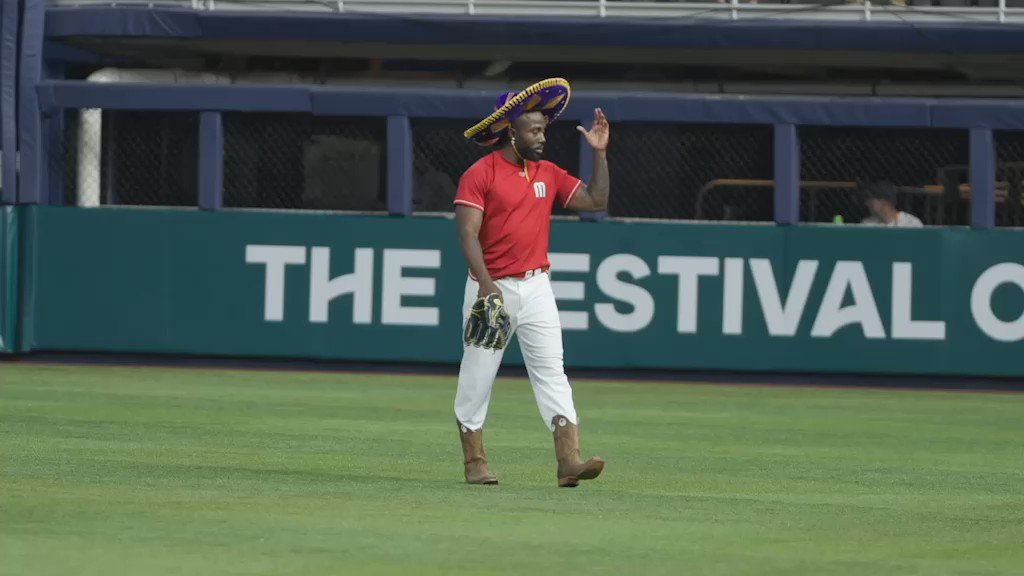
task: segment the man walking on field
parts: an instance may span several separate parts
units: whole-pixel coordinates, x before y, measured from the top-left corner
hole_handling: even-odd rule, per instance
[[[559,487],[576,487],[580,480],[597,478],[606,463],[600,458],[580,460],[578,422],[570,385],[564,371],[560,320],[548,274],[548,250],[551,212],[555,202],[575,211],[598,211],[606,209],[609,193],[609,178],[606,154],[610,133],[608,121],[600,109],[595,109],[592,129],[577,128],[594,151],[594,170],[589,186],[549,161],[542,160],[546,126],[563,112],[572,94],[568,82],[558,77],[534,84],[519,93],[509,92],[500,96],[494,113],[464,133],[466,137],[497,150],[475,162],[461,177],[454,203],[461,248],[469,267],[465,296],[465,348],[460,370],[455,408],[463,449],[466,481],[471,484],[498,484],[497,477],[489,470],[482,435],[492,388],[508,340],[517,333],[530,380],[542,418],[554,435]]]

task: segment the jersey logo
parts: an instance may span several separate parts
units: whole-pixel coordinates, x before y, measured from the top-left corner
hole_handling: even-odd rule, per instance
[[[536,197],[539,198],[546,198],[546,184],[543,182],[535,182],[533,185]]]

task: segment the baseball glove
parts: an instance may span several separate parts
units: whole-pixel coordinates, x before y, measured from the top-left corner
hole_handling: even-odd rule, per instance
[[[473,304],[465,326],[464,339],[464,344],[483,348],[501,350],[507,345],[510,332],[510,318],[499,295],[495,293],[480,298]]]

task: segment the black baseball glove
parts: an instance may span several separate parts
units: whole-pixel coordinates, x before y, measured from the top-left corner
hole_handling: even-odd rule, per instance
[[[464,344],[487,349],[503,349],[508,343],[511,326],[509,316],[499,295],[495,293],[478,299],[472,306],[464,331]]]

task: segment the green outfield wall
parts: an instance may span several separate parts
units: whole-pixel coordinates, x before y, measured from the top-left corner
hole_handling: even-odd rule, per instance
[[[17,210],[11,206],[0,206],[0,353],[9,353],[16,349],[15,337],[17,324],[18,302],[18,233]]]
[[[952,229],[898,230],[857,227],[743,226],[675,223],[555,222],[552,233],[552,276],[562,315],[568,367],[608,367],[992,375],[1024,376],[1024,231]],[[451,220],[282,213],[23,207],[24,249],[21,350],[146,352],[333,359],[457,362],[461,354],[461,309],[467,274]]]

